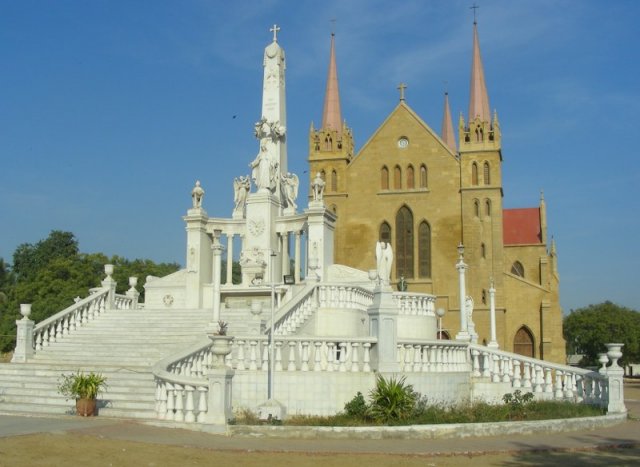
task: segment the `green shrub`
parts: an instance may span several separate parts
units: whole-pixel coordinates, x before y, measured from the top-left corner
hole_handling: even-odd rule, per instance
[[[58,384],[58,392],[68,399],[96,399],[99,392],[106,389],[106,379],[103,375],[91,372],[88,375],[79,370],[75,373],[69,374],[62,374]]]
[[[527,407],[533,400],[534,395],[530,392],[523,394],[520,390],[516,390],[513,394],[508,393],[503,396],[503,401],[508,408],[509,412],[509,419],[514,420],[521,420],[527,417]]]
[[[344,411],[348,416],[353,417],[365,418],[367,415],[368,406],[361,392],[357,392],[356,396],[344,405]]]
[[[384,423],[392,423],[408,419],[413,412],[418,399],[418,395],[414,390],[412,385],[405,384],[406,376],[398,379],[392,377],[387,379],[378,374],[375,387],[370,393],[370,404],[368,412],[373,419]]]

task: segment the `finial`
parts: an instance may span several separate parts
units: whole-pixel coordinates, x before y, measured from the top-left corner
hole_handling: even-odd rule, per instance
[[[474,4],[469,8],[473,10],[474,20],[474,25],[478,24],[477,23],[476,12],[477,9],[479,9],[479,5],[478,7],[475,3],[474,1]]]
[[[544,200],[544,192],[542,188],[540,191],[540,201],[543,202]]]
[[[407,87],[408,86],[404,83],[400,83],[397,88],[400,92],[400,102],[405,101],[405,90]]]
[[[331,20],[330,18],[331,26],[331,35],[334,36],[335,36],[335,28],[336,18],[332,18]]]
[[[277,42],[277,32],[280,31],[280,27],[278,27],[275,23],[270,30],[272,33],[273,31],[273,42]]]

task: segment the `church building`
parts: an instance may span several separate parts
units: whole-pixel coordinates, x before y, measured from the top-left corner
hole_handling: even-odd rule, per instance
[[[437,297],[437,307],[444,310],[442,338],[454,338],[460,322],[460,291],[456,264],[462,256],[466,265],[466,294],[473,307],[472,315],[479,343],[490,342],[490,302],[493,295],[496,312],[496,334],[500,349],[560,363],[565,363],[565,344],[562,334],[562,313],[559,302],[559,281],[555,243],[548,237],[545,202],[541,195],[539,206],[514,209],[503,208],[501,131],[497,113],[491,111],[481,58],[477,25],[473,24],[473,52],[468,116],[460,117],[456,138],[446,93],[441,131],[437,133],[409,106],[404,95],[405,84],[400,84],[400,101],[356,154],[352,129],[344,122],[340,104],[334,34],[331,38],[330,57],[321,128],[310,128],[309,147],[310,179],[319,173],[325,181],[325,203],[337,216],[335,235],[335,262],[363,270],[373,268],[371,245],[378,241],[389,242],[395,255],[391,280],[398,288],[433,294]]]

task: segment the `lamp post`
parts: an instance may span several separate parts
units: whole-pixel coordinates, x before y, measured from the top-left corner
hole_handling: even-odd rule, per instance
[[[270,271],[271,293],[271,323],[269,337],[269,364],[268,387],[268,400],[273,399],[274,379],[274,338],[274,333],[275,325],[274,321],[275,313],[275,294],[274,269],[274,261],[277,255],[273,250],[270,255]]]
[[[466,296],[465,273],[467,266],[464,262],[464,246],[461,241],[457,248],[459,257],[456,267],[459,273],[460,315],[460,330],[456,336],[456,340],[469,341],[470,337],[468,330],[467,316],[466,311]]]
[[[435,311],[438,317],[438,340],[442,340],[442,331],[443,333],[442,324],[442,319],[445,314],[445,312],[444,308],[439,308]]]

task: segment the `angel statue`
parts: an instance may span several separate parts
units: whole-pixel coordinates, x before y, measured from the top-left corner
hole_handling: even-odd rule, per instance
[[[287,207],[292,207],[294,210],[298,207],[295,201],[298,195],[299,179],[297,175],[290,172],[286,174],[282,174],[281,179],[282,181],[281,185],[284,197],[286,201]]]
[[[193,209],[197,209],[202,207],[202,200],[204,196],[205,192],[202,188],[199,180],[197,180],[191,194],[192,194],[192,199]]]
[[[388,285],[390,280],[391,268],[393,260],[393,253],[390,244],[386,242],[376,242],[376,263],[379,281],[380,280],[384,285]]]
[[[250,189],[250,183],[249,176],[241,176],[234,179],[233,183],[234,193],[234,212],[242,212],[243,209],[246,202],[247,196]]]

